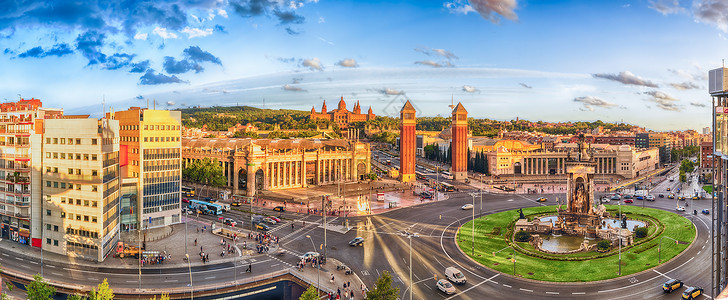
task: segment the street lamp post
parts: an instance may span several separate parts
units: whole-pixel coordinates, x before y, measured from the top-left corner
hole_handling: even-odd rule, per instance
[[[188,264],[188,269],[190,281],[190,291],[191,299],[193,300],[194,298],[194,292],[192,279],[191,266],[189,255],[190,254],[185,254]]]
[[[475,193],[471,193],[473,204],[472,215],[472,242],[471,247],[472,255],[474,255],[474,238],[475,228],[474,215],[475,217],[474,210],[474,202],[476,194]]]
[[[435,195],[435,201],[439,201],[439,165],[437,165],[436,168],[436,178]]]
[[[661,244],[664,238],[668,238],[678,243],[678,241],[670,237],[666,236],[662,236],[658,245],[658,264],[662,263],[661,262]]]
[[[618,261],[619,269],[618,274],[621,275],[621,249],[622,239],[620,235],[619,242],[619,263]],[[619,214],[621,220],[623,218],[622,214],[621,205],[621,201],[617,203],[619,203],[619,209],[620,213]]]
[[[320,260],[317,260],[317,296],[319,295],[320,289],[320,267],[319,269],[320,264]],[[308,237],[311,242],[315,253],[316,252],[315,245],[310,235],[306,235],[307,239]]]
[[[480,209],[479,216],[482,216],[482,210],[483,206],[482,201],[483,183],[482,178],[483,174],[479,174],[480,178],[481,186],[479,190],[480,194]]]

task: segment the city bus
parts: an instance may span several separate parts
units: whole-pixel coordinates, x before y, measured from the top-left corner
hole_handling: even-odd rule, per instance
[[[416,178],[418,180],[424,180],[426,181],[428,179],[425,174],[418,171],[415,172]]]
[[[445,171],[441,172],[441,173],[443,177],[443,178],[451,180],[453,179],[453,175],[450,173],[446,171]]]
[[[443,191],[449,192],[453,192],[455,191],[455,187],[452,185],[445,182],[442,182],[440,183]]]
[[[211,203],[199,200],[190,200],[189,208],[193,209],[194,210],[199,210],[209,214],[219,215],[223,213],[223,209],[222,205],[216,204]]]
[[[181,188],[182,195],[186,197],[194,197],[195,195],[195,189],[191,187],[183,186]]]

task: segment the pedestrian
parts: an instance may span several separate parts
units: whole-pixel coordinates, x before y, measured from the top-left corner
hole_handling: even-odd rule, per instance
[[[194,245],[197,246],[197,239],[194,240]]]
[[[354,298],[354,293],[352,289],[350,292],[350,299],[353,300]]]
[[[252,264],[249,264],[248,268],[246,269],[246,273],[248,272],[252,273]]]
[[[351,286],[351,285],[350,281],[347,281],[347,288],[350,288]]]
[[[333,283],[334,283],[334,279],[335,279],[333,274],[331,274],[331,278],[330,282]]]

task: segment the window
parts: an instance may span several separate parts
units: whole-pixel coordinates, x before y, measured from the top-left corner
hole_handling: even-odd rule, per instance
[[[58,173],[58,168],[56,167],[53,168],[53,173]]]
[[[66,217],[66,213],[65,212],[61,212],[61,218],[65,218]]]
[[[76,154],[76,160],[81,160],[81,154]]]
[[[85,214],[84,219],[84,221],[87,222],[89,222],[90,219],[88,215],[87,217]]]
[[[92,176],[98,176],[98,171],[96,170],[92,170]]]
[[[51,182],[49,181],[45,182],[48,183],[46,185],[47,187],[51,187]]]
[[[90,201],[88,200],[84,200],[84,206],[88,207],[90,205]]]
[[[144,137],[144,142],[147,142],[148,141],[148,137]]]
[[[79,199],[76,199],[76,205],[80,205],[79,206],[81,205],[81,201],[83,200]]]
[[[51,216],[51,210],[47,209],[46,212],[46,214],[47,216]]]
[[[58,138],[53,138],[53,144],[58,144]]]
[[[73,174],[73,169],[71,168],[68,169],[68,174],[71,175]]]
[[[50,144],[51,142],[51,138],[46,138],[46,144]]]
[[[76,169],[76,175],[81,175],[81,169]]]
[[[53,186],[54,188],[58,188],[59,184],[58,186],[58,182],[53,182]]]
[[[98,192],[98,187],[96,185],[92,185],[92,191],[96,192],[97,190]]]
[[[159,137],[155,137],[155,142],[159,142]]]
[[[65,144],[66,139],[64,138],[60,138],[60,142],[61,144]]]
[[[50,167],[46,167],[46,172],[49,173],[51,172],[51,168]]]
[[[51,243],[51,239],[50,238],[46,238],[46,243],[50,245]]]
[[[53,240],[53,242],[54,246],[58,246],[58,240]]]
[[[65,159],[66,158],[66,154],[64,153],[60,153],[60,157],[61,159]]]
[[[51,230],[51,224],[46,224],[46,228],[47,230]]]
[[[56,159],[58,158],[58,153],[56,152],[53,153],[53,158]]]
[[[89,154],[84,154],[84,160],[89,160]]]
[[[81,185],[80,184],[76,184],[76,190],[81,190]]]
[[[98,221],[97,222],[97,217],[92,217],[92,221],[93,223],[97,223]]]
[[[98,202],[96,201],[92,201],[92,207],[97,207]]]
[[[53,228],[54,231],[57,232],[58,232],[59,228],[58,225],[54,225]]]
[[[76,219],[77,221],[81,221],[81,217],[83,216],[80,215],[76,215]]]
[[[148,125],[144,125],[144,130],[148,130]]]
[[[81,143],[81,139],[80,138],[76,138],[75,143],[75,144],[80,145]]]
[[[50,152],[46,152],[46,158],[51,158],[51,153]]]
[[[64,189],[66,188],[66,183],[65,182],[61,182],[60,187]]]
[[[69,183],[68,185],[69,189],[73,189],[74,185],[73,183]]]
[[[97,145],[97,139],[95,138],[93,139],[92,140],[92,145]]]
[[[66,203],[66,198],[65,197],[61,197],[61,203]]]
[[[92,154],[91,157],[93,161],[96,161],[97,159],[97,155],[96,154]]]

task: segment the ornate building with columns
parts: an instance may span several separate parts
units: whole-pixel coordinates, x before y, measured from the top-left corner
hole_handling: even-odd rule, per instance
[[[193,160],[209,157],[218,160],[222,165],[227,182],[227,187],[232,189],[233,194],[240,195],[254,196],[258,190],[274,190],[332,184],[362,180],[370,172],[371,154],[369,144],[341,139],[261,139],[239,138],[220,139],[208,138],[182,138],[182,161],[183,167]]]

